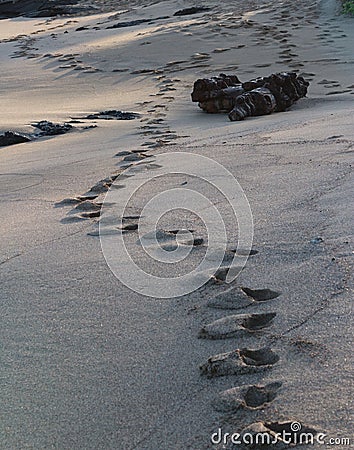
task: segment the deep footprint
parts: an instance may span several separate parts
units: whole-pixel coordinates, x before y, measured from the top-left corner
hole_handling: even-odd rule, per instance
[[[255,290],[245,287],[240,288],[245,292],[245,294],[253,299],[253,300],[258,301],[265,301],[269,300],[274,299],[280,296],[280,293],[269,289],[259,289]]]
[[[123,232],[135,231],[138,230],[139,226],[140,225],[133,223],[135,224],[130,224],[122,225],[122,226],[118,228]]]
[[[250,332],[254,332],[270,326],[272,321],[276,315],[276,313],[266,313],[264,314],[245,314],[233,315],[222,318],[204,326],[199,332],[198,338],[217,339],[225,339],[234,337],[241,333]]]
[[[211,281],[215,282],[216,283],[224,283],[226,280],[228,275],[232,276],[233,271],[237,271],[238,269],[237,267],[233,267],[229,266],[227,267],[222,267],[216,270],[215,274],[211,277]]]
[[[88,196],[90,195],[86,196],[80,196],[72,198],[66,198],[61,201],[54,204],[55,207],[60,207],[67,206],[76,205],[87,200],[94,200],[99,195],[94,195]]]
[[[82,202],[81,202],[72,210],[73,212],[78,211],[92,211],[97,211],[101,209],[102,205],[102,203],[95,203],[91,201],[87,200],[86,200]]]
[[[280,382],[275,382],[264,386],[250,386],[245,394],[244,399],[245,405],[249,408],[260,408],[273,401],[277,397],[277,392],[283,384]]]
[[[205,375],[210,378],[231,375],[237,375],[253,373],[269,369],[280,359],[278,355],[269,348],[267,347],[256,350],[244,348],[221,354],[215,355],[209,358],[206,363],[200,366],[201,375]]]
[[[101,210],[98,210],[98,211],[82,213],[81,216],[81,217],[86,218],[96,218],[100,217],[101,213]]]
[[[236,387],[221,392],[213,402],[213,406],[217,411],[224,412],[234,412],[241,408],[251,409],[251,410],[265,407],[275,399],[278,391],[283,384],[280,382],[274,382],[266,385],[256,385]]]
[[[280,295],[282,295],[278,292],[269,290],[270,289],[253,290],[245,287],[241,288],[237,287],[231,287],[225,291],[218,294],[210,300],[208,301],[207,306],[212,308],[221,309],[235,309],[233,310],[244,308],[253,304],[259,302],[270,300],[276,298]]]

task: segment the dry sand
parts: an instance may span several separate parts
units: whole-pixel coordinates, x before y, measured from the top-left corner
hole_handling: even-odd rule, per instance
[[[123,3],[121,12],[109,12],[113,2],[93,2],[102,9],[96,15],[50,19],[19,18],[0,21],[1,98],[0,129],[32,133],[31,123],[45,119],[60,122],[113,108],[141,113],[141,118],[129,121],[90,120],[75,124],[75,132],[0,149],[1,260],[0,277],[2,362],[1,371],[0,447],[4,449],[139,449],[214,449],[209,437],[221,427],[224,432],[238,432],[254,422],[298,421],[332,437],[349,438],[353,447],[353,315],[351,291],[353,227],[352,185],[354,62],[352,53],[353,21],[338,14],[335,2],[209,1],[202,4],[212,9],[197,15],[173,16],[178,9],[193,6],[189,1]],[[211,284],[181,299],[153,299],[136,294],[120,283],[107,266],[97,237],[99,202],[104,199],[105,187],[86,211],[74,210],[75,205],[54,208],[55,203],[84,194],[100,181],[117,173],[124,156],[114,157],[115,153],[136,150],[154,155],[153,164],[159,164],[160,153],[176,151],[207,155],[225,166],[240,182],[249,200],[254,218],[254,249],[258,250],[232,285],[231,297],[243,300],[239,287],[270,289],[278,294],[268,301],[255,301],[248,296],[242,310],[216,309],[208,306],[215,296],[230,288],[226,283]],[[224,73],[235,73],[243,80],[281,70],[295,70],[311,82],[308,96],[286,112],[230,123],[225,115],[205,115],[189,100],[194,79]],[[228,368],[226,376],[206,378],[198,370],[212,356],[242,348],[255,349],[270,347],[276,356],[264,372]],[[201,328],[217,319],[237,314],[277,313],[268,327],[240,332],[229,318],[222,329],[235,334],[227,339],[197,339]],[[149,197],[164,187],[179,186],[187,180],[183,176],[151,185],[136,199],[132,213],[139,211]],[[204,228],[192,217],[170,217],[163,223],[165,229],[192,228],[203,238]],[[268,398],[254,409],[246,393],[249,385],[267,386]],[[126,234],[130,249],[139,259],[141,251],[135,230]],[[106,29],[116,23],[152,18],[138,25]],[[108,232],[118,225],[109,220],[109,206],[103,212]],[[351,448],[343,443],[337,446],[315,444],[307,448]],[[198,189],[198,180],[188,179],[188,187]],[[189,259],[191,267],[198,258],[198,248]],[[210,199],[218,204],[218,194],[213,192]],[[227,217],[225,222],[231,234],[232,224]],[[207,328],[220,330],[219,322]]]

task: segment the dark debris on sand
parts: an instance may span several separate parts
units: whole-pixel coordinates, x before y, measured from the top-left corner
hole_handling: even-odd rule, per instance
[[[207,7],[191,7],[186,9],[178,10],[175,14],[174,12],[174,16],[180,16],[191,15],[203,12],[209,11],[211,9]]]
[[[32,126],[40,130],[39,136],[51,136],[64,134],[72,130],[73,126],[68,123],[61,124],[57,124],[49,121],[44,120],[37,123],[32,123]]]
[[[131,21],[119,22],[113,25],[106,27],[106,29],[111,29],[124,28],[128,27],[137,26],[144,23],[155,23],[153,22],[160,20],[167,19],[170,17],[168,16],[160,16],[162,17],[143,19],[139,19]]]
[[[127,112],[119,110],[106,110],[108,111],[103,111],[98,113],[90,114],[85,117],[79,119],[98,120],[133,120],[141,117],[140,114],[132,112]]]
[[[294,72],[279,72],[266,77],[261,77],[242,83],[237,76],[221,74],[219,76],[205,79],[200,79],[195,82],[192,94],[192,101],[197,102],[200,108],[209,113],[215,113],[224,112],[228,113],[230,121],[237,121],[242,120],[247,117],[269,114],[273,112],[279,112],[284,111],[301,98],[306,96],[309,83],[303,77],[299,76]]]
[[[97,12],[97,8],[93,5],[88,5],[87,2],[80,0],[16,0],[18,1],[8,0],[0,4],[0,19],[22,16],[33,17],[52,17],[60,15],[72,15],[92,13]]]
[[[10,131],[6,131],[4,134],[0,135],[0,147],[14,145],[31,141],[32,140],[28,137],[19,133],[14,132]]]

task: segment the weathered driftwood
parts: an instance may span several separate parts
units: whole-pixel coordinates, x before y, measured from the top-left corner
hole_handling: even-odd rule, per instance
[[[286,110],[290,106],[299,99],[306,96],[309,83],[302,77],[293,72],[284,72],[271,75],[267,77],[260,77],[241,84],[237,76],[228,76],[224,74],[207,79],[200,79],[195,82],[192,94],[192,101],[198,102],[200,108],[209,113],[213,113],[224,112],[229,113],[230,120],[235,121],[251,116],[263,115]]]
[[[219,74],[221,75],[206,79],[198,79],[194,84],[193,92],[191,94],[193,102],[203,102],[208,100],[212,98],[216,98],[221,90],[231,87],[235,87],[242,88],[242,84],[238,77],[233,75],[229,76],[223,74]]]

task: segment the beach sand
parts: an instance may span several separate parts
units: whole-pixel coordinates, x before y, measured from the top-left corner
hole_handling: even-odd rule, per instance
[[[245,445],[213,444],[210,439],[214,432],[239,433],[252,424],[261,423],[268,429],[287,430],[293,421],[327,435],[326,444],[316,443],[301,448],[351,448],[343,441],[337,446],[329,445],[329,438],[349,438],[353,447],[353,313],[351,292],[353,241],[353,67],[353,19],[341,15],[334,1],[312,2],[204,1],[202,6],[210,8],[197,14],[174,16],[176,11],[196,5],[180,0],[125,2],[113,11],[115,2],[94,1],[95,14],[50,18],[19,17],[0,21],[1,100],[0,133],[10,130],[33,136],[33,123],[43,120],[62,123],[74,120],[72,131],[63,135],[33,138],[31,142],[0,148],[1,259],[0,276],[2,362],[1,371],[0,447],[4,449],[82,449],[163,450],[252,448]],[[101,248],[98,223],[107,239],[118,230],[109,196],[100,210],[108,188],[127,163],[142,178],[165,164],[165,153],[181,152],[209,157],[221,164],[237,179],[248,199],[254,220],[253,255],[233,283],[215,282],[179,298],[146,297],[129,289],[110,271]],[[280,71],[295,71],[310,82],[309,95],[285,112],[230,123],[226,114],[204,114],[190,98],[194,80],[224,73],[237,74],[242,81]],[[174,267],[145,261],[135,226],[146,201],[161,190],[183,187],[199,190],[202,181],[182,174],[148,184],[131,205],[126,238],[130,254],[153,273],[176,275]],[[207,240],[205,229],[193,215],[170,214],[161,221],[164,230],[193,229],[194,238]],[[205,376],[199,367],[208,368],[208,358],[235,350],[243,365],[221,366],[224,376]],[[223,214],[230,248],[236,247],[238,237],[227,204],[211,189],[210,200]],[[80,119],[88,115],[109,110],[121,110],[140,114],[133,120]],[[115,197],[117,204],[134,183],[135,178],[118,181]],[[205,249],[206,245],[194,246],[184,269],[191,269]],[[250,362],[249,350],[263,349],[264,371]],[[272,321],[260,329],[257,314],[272,314]],[[246,313],[242,318],[227,319],[222,328],[217,319]],[[78,196],[85,196],[86,202],[75,203]],[[210,307],[216,302],[226,309]],[[209,339],[211,332],[222,339]],[[171,232],[164,237],[169,245]]]

